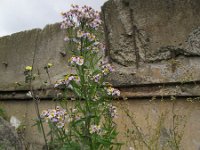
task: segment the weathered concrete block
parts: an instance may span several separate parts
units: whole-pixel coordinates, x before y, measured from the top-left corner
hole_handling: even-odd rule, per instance
[[[118,85],[125,84],[127,85],[134,84],[169,83],[170,82],[196,81],[200,79],[200,43],[199,45],[200,37],[200,0],[147,0],[109,0],[102,8],[105,25],[106,42],[108,46],[108,56],[110,60],[116,67],[117,72],[111,76],[112,81]]]
[[[67,69],[69,69],[68,65],[66,64],[68,55],[64,57],[59,53],[65,51],[65,44],[63,40],[64,38],[64,32],[60,28],[60,24],[55,24],[53,25],[47,25],[43,30],[39,29],[33,29],[33,30],[16,33],[10,36],[1,37],[0,40],[0,89],[1,91],[21,89],[26,89],[26,87],[23,83],[24,83],[24,76],[23,71],[24,73],[25,66],[33,64],[34,73],[39,76],[38,80],[34,83],[36,88],[42,86],[48,77],[46,71],[45,73],[44,67],[49,63],[47,62],[51,63],[55,66],[49,71],[50,77],[51,75],[52,80],[56,80],[61,74],[65,73]],[[14,83],[17,82],[22,83],[22,86],[18,86]]]
[[[49,71],[49,75],[51,79],[51,83],[53,83],[64,75],[74,70],[68,65],[68,61],[71,56],[69,46],[64,40],[65,35],[66,37],[66,32],[60,29],[60,22],[52,25],[48,25],[43,29],[35,29],[21,32],[10,35],[11,36],[0,37],[0,91],[24,90],[28,89],[28,85],[24,83],[25,79],[24,75],[24,71],[26,66],[33,66],[33,72],[37,77],[33,84],[35,88],[46,88],[46,85],[49,85],[50,82],[47,74],[44,68],[48,63],[52,63],[53,65]],[[102,37],[102,30],[97,36]],[[17,81],[20,84],[16,84]],[[48,84],[44,83],[47,81]],[[100,38],[101,40],[104,38]]]

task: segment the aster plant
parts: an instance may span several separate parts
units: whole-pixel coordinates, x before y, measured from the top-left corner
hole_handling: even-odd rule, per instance
[[[55,88],[60,89],[64,89],[62,94],[66,95],[71,92],[73,95],[73,107],[66,106],[69,100],[63,99],[61,105],[57,106],[53,109],[44,110],[41,114],[43,121],[47,122],[50,128],[51,141],[49,147],[53,149],[82,150],[97,150],[120,149],[121,144],[116,141],[117,136],[116,125],[113,120],[113,119],[117,117],[117,108],[112,103],[112,99],[120,97],[120,91],[112,87],[110,83],[105,82],[105,78],[109,73],[113,71],[113,67],[108,63],[103,61],[99,55],[98,51],[104,51],[104,46],[97,37],[96,34],[102,22],[100,18],[99,12],[87,6],[80,7],[77,5],[72,5],[70,11],[62,13],[63,21],[61,24],[61,28],[66,32],[66,36],[64,39],[70,49],[72,56],[69,60],[69,65],[73,68],[74,72],[66,75],[61,79],[55,83]]]

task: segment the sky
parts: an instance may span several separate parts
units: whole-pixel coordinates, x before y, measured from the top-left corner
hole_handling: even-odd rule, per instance
[[[0,0],[0,37],[3,36],[18,32],[35,28],[43,28],[46,24],[51,24],[62,21],[62,18],[60,14],[61,12],[69,10],[71,4],[85,5],[92,6],[95,10],[100,10],[101,6],[108,0]]]

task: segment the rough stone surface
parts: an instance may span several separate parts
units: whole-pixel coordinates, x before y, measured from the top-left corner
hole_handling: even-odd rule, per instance
[[[200,80],[200,70],[199,66],[200,54],[200,2],[199,0],[153,0],[109,0],[102,8],[105,25],[106,40],[108,51],[108,56],[117,69],[118,70],[111,78],[119,84],[117,85],[126,84],[145,84],[158,83],[181,82],[185,75],[194,74],[188,81]]]
[[[8,150],[23,150],[22,144],[16,132],[12,126],[11,128],[11,125],[1,117],[0,118],[0,149],[5,150],[3,149]]]
[[[188,38],[188,45],[187,50],[189,50],[188,53],[192,52],[191,53],[191,54],[196,55],[200,55],[200,27],[198,28],[191,33]]]

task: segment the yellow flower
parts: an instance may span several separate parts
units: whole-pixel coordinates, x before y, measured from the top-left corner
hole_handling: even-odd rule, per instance
[[[53,66],[53,64],[49,63],[48,62],[48,66],[47,64],[48,68],[49,68]]]
[[[70,75],[68,74],[64,76],[64,79],[67,80],[69,79]]]
[[[27,71],[31,71],[32,69],[32,67],[30,66],[26,66],[25,69]]]

